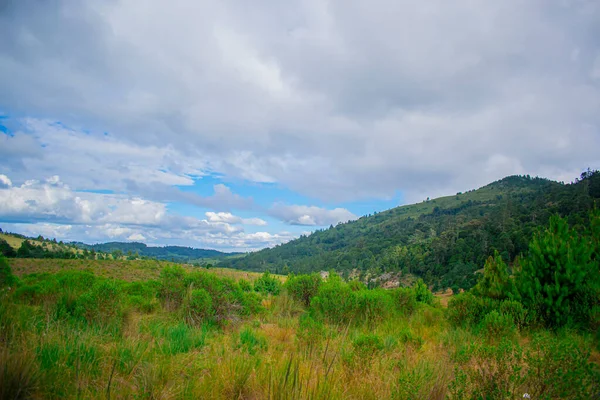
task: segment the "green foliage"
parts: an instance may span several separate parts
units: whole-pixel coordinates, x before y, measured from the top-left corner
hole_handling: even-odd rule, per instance
[[[323,323],[318,320],[313,318],[309,313],[305,313],[299,317],[299,323],[297,333],[296,335],[299,341],[310,348],[312,348],[319,343],[325,338],[326,334],[326,329]]]
[[[544,334],[535,336],[531,347],[525,351],[525,361],[528,366],[524,387],[533,399],[565,399],[596,398],[600,393],[600,374],[597,365],[590,362],[590,350],[578,346],[570,337],[560,338],[553,335]]]
[[[352,344],[355,352],[363,359],[370,358],[376,355],[384,349],[384,343],[381,337],[375,334],[360,334],[353,340]]]
[[[557,327],[575,323],[586,324],[589,313],[590,302],[597,301],[600,290],[600,273],[597,260],[593,259],[596,251],[593,237],[589,233],[592,229],[588,229],[582,234],[570,228],[566,220],[557,216],[553,216],[547,229],[534,236],[530,244],[527,257],[523,259],[521,269],[516,280],[521,297],[525,306],[535,311],[548,326]],[[593,225],[598,217],[597,212],[591,216]]]
[[[256,271],[283,269],[286,265],[293,273],[308,273],[334,267],[338,271],[347,273],[354,269],[362,271],[399,272],[416,275],[435,288],[468,289],[477,282],[474,271],[482,268],[488,258],[497,252],[507,261],[527,252],[529,240],[537,229],[547,224],[551,215],[557,213],[569,219],[570,224],[580,224],[586,222],[588,213],[600,196],[600,174],[592,172],[576,183],[566,185],[539,178],[524,176],[512,176],[457,196],[449,196],[422,203],[399,207],[364,217],[301,237],[283,245],[249,254],[243,257],[223,260],[222,265]]]
[[[258,334],[248,327],[239,332],[236,348],[241,348],[246,351],[251,355],[255,355],[259,350],[267,350],[267,342],[266,338],[262,335]]]
[[[254,283],[254,290],[263,294],[277,295],[281,290],[282,285],[280,281],[276,278],[271,276],[269,272],[265,271],[262,276],[257,279]]]
[[[523,393],[520,389],[524,379],[521,373],[522,367],[522,350],[520,346],[508,340],[502,340],[498,345],[474,344],[469,345],[462,349],[457,358],[458,364],[455,368],[455,379],[448,388],[453,398],[492,399],[502,399],[522,397]]]
[[[413,313],[417,306],[417,302],[416,295],[415,291],[410,288],[397,288],[388,291],[387,293],[392,297],[395,306],[397,310],[405,316],[409,316]]]
[[[106,327],[110,326],[119,328],[121,324],[124,310],[122,305],[123,295],[120,287],[116,282],[108,280],[100,280],[94,284],[90,290],[82,294],[79,298],[66,300],[62,303],[58,303],[57,307],[63,307],[67,313],[72,313],[77,316],[82,318],[89,323],[94,323]],[[67,297],[61,297],[61,299],[67,299]],[[74,310],[71,301],[75,305]]]
[[[355,317],[354,313],[355,307],[355,298],[354,293],[347,284],[346,284],[336,275],[330,275],[329,279],[322,284],[318,291],[317,296],[313,297],[310,306],[312,312],[322,317],[328,321],[334,323],[348,323]]]
[[[434,297],[432,293],[422,279],[418,279],[415,283],[413,287],[417,301],[427,304],[432,304]]]
[[[367,323],[379,322],[389,317],[394,310],[394,304],[392,299],[384,289],[375,289],[371,290],[362,290],[353,292],[354,302],[354,318],[357,323],[363,321]]]
[[[7,241],[1,238],[0,239],[0,258],[1,256],[8,257],[16,257],[17,254],[15,250],[9,245]]]
[[[480,324],[480,330],[489,341],[495,341],[504,338],[511,338],[515,336],[516,328],[512,317],[506,314],[502,314],[495,310],[493,310],[485,315]]]
[[[7,259],[4,256],[0,255],[0,288],[9,287],[13,287],[16,282],[16,278],[13,274]]]
[[[184,302],[182,310],[186,321],[187,322],[192,325],[199,325],[208,320],[211,319],[214,314],[212,299],[208,291],[204,289],[194,289],[189,291]]]
[[[16,400],[33,398],[36,390],[39,384],[39,375],[35,368],[33,361],[28,355],[21,352],[17,354],[11,353],[6,349],[0,349],[0,399],[12,399]]]
[[[238,286],[239,284],[241,290],[245,292],[249,292],[253,290],[253,286],[252,285],[248,280],[244,279],[240,279],[239,281],[238,279]]]
[[[159,348],[162,353],[167,355],[171,355],[188,352],[203,347],[206,343],[206,339],[208,332],[208,328],[204,325],[199,329],[188,325],[184,323],[178,323],[174,325],[157,324],[151,327],[152,335],[159,340]]]
[[[514,284],[509,275],[508,268],[499,253],[496,250],[494,257],[490,256],[485,263],[483,275],[473,289],[473,290],[476,295],[497,299],[502,299],[506,298],[514,293]]]
[[[305,306],[308,307],[312,298],[317,294],[322,282],[321,276],[317,273],[308,275],[289,276],[285,284],[285,287],[289,295],[290,295],[296,300],[300,302]]]

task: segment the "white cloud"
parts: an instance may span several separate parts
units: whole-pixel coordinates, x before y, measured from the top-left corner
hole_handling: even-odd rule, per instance
[[[263,226],[267,225],[267,222],[259,218],[247,218],[247,219],[236,216],[228,212],[217,212],[219,213],[211,212],[206,212],[205,214],[209,222],[222,222],[230,224],[241,224],[250,225]]]
[[[6,188],[12,186],[12,182],[6,175],[0,174],[0,188]]]
[[[127,239],[127,240],[132,241],[144,242],[146,239],[143,235],[139,233],[137,233],[130,235]]]
[[[249,225],[266,226],[266,221],[259,218],[242,218],[226,212],[206,212],[206,219],[201,219],[169,213],[165,204],[123,195],[81,192],[76,192],[62,182],[58,176],[52,176],[44,181],[30,180],[19,186],[11,186],[0,190],[0,219],[5,229],[33,236],[42,235],[62,240],[96,242],[119,240],[140,241],[156,244],[184,244],[195,247],[215,247],[226,250],[254,249],[274,245],[293,238],[292,234],[262,233],[246,233],[243,228]]]
[[[314,206],[294,205],[289,205],[277,204],[269,210],[270,215],[292,225],[325,226],[356,219],[358,217],[346,209],[342,208],[337,208],[330,210]]]
[[[8,115],[25,116],[24,128],[0,136],[0,173],[10,176],[16,188],[29,179],[43,181],[48,175],[59,175],[81,200],[67,199],[74,208],[58,206],[64,218],[76,213],[83,222],[104,211],[106,225],[115,222],[109,216],[127,217],[103,208],[79,190],[110,190],[151,202],[133,211],[146,221],[163,220],[151,203],[181,202],[235,214],[236,209],[255,210],[257,204],[219,183],[211,196],[201,196],[179,188],[192,185],[207,174],[223,175],[228,181],[245,180],[270,183],[327,202],[390,198],[399,192],[407,201],[467,190],[516,172],[562,179],[587,167],[600,168],[600,84],[597,77],[600,42],[600,5],[594,1],[530,1],[474,2],[470,0],[416,2],[384,0],[373,1],[256,3],[179,1],[176,6],[157,0],[114,0],[109,2],[60,0],[44,3],[22,0],[4,8],[0,16],[0,103]],[[316,225],[352,217],[341,212],[324,214],[309,210],[274,210],[281,220],[295,224]],[[234,235],[239,225],[198,220],[193,224],[215,226]],[[36,198],[48,219],[53,216],[54,199]],[[119,203],[121,210],[136,207]]]

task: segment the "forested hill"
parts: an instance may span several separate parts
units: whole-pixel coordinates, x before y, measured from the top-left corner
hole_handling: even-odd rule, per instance
[[[200,249],[196,248],[177,246],[166,246],[162,247],[148,246],[146,244],[137,242],[112,242],[89,245],[77,242],[71,243],[84,249],[110,253],[117,253],[120,255],[135,255],[162,260],[171,260],[179,262],[187,262],[204,259],[216,259],[238,253],[226,253],[215,250]]]
[[[563,184],[545,179],[526,176],[510,176],[476,190],[391,209],[319,231],[271,249],[265,249],[240,258],[224,261],[226,266],[248,270],[270,270],[274,272],[306,272],[333,269],[344,272],[356,269],[377,274],[388,272],[404,272],[423,277],[425,281],[438,287],[470,288],[476,281],[475,271],[483,267],[485,259],[497,250],[509,262],[527,250],[529,240],[538,228],[547,224],[549,217],[555,213],[569,218],[569,222],[574,225],[584,222],[589,211],[600,196],[600,173],[588,171],[572,184]]]

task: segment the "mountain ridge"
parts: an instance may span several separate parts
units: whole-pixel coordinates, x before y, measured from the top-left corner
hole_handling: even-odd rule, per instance
[[[334,269],[348,275],[355,271],[375,275],[387,272],[402,272],[419,276],[435,287],[470,288],[476,281],[474,272],[482,267],[485,259],[497,251],[509,262],[527,250],[528,243],[534,232],[546,223],[552,214],[567,216],[572,224],[582,223],[600,195],[600,174],[596,171],[588,171],[573,183],[566,184],[539,177],[512,175],[467,192],[397,207],[323,229],[269,249],[264,249],[233,260],[223,260],[224,266],[248,270],[304,273],[322,270]]]

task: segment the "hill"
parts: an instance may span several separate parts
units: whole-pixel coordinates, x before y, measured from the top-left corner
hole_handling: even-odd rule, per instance
[[[584,223],[588,212],[600,196],[600,173],[587,171],[573,184],[564,184],[545,179],[526,176],[510,176],[475,190],[411,205],[398,207],[325,229],[278,246],[235,259],[225,260],[222,265],[247,270],[304,273],[321,270],[334,269],[348,275],[357,271],[363,275],[379,275],[389,272],[423,277],[427,283],[437,288],[470,288],[476,281],[475,271],[481,269],[486,259],[497,250],[508,263],[526,251],[531,235],[540,227],[546,225],[550,216],[556,214],[567,217],[572,225]]]
[[[115,254],[130,255],[137,255],[141,257],[146,257],[160,260],[164,260],[180,262],[191,262],[203,260],[211,260],[215,261],[224,257],[234,255],[240,253],[226,253],[215,250],[202,249],[179,246],[166,246],[162,247],[154,246],[147,246],[146,244],[138,242],[112,242],[90,245],[79,242],[72,242],[71,244],[83,249]]]

